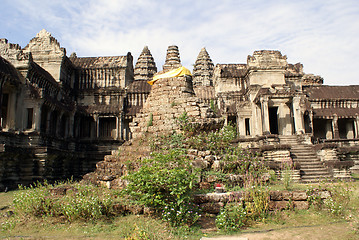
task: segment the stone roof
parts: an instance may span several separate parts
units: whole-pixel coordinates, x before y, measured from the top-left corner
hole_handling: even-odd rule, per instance
[[[152,85],[148,84],[146,80],[138,80],[133,82],[127,87],[127,92],[130,93],[149,93],[151,90]]]
[[[89,68],[91,69],[102,68],[127,67],[127,56],[108,56],[106,57],[78,57],[70,58],[75,67],[80,68]]]
[[[326,100],[324,99],[333,100],[346,99],[359,100],[359,85],[353,85],[351,86],[311,86],[306,88],[306,92],[310,100]]]
[[[92,114],[96,113],[103,114],[117,114],[121,112],[123,108],[122,105],[110,104],[112,105],[99,104],[98,105],[80,106],[77,107],[80,111],[88,114]]]
[[[217,68],[220,70],[220,77],[227,78],[240,78],[244,77],[247,71],[247,65],[245,64],[217,64],[216,67]]]
[[[133,117],[137,115],[136,114],[140,112],[143,107],[142,105],[140,106],[132,106],[128,107],[125,109],[125,113],[126,117],[131,117],[129,116]]]
[[[15,81],[18,80],[19,76],[16,69],[15,68],[10,62],[0,56],[0,76],[4,77],[8,77],[10,79]]]
[[[31,62],[30,65],[33,70],[34,71],[38,74],[40,75],[49,82],[53,85],[59,88],[60,87],[59,85],[50,73],[48,72],[36,63],[35,62]]]
[[[357,114],[358,116],[359,114],[359,108],[324,108],[320,109],[313,109],[314,115],[314,117],[319,118],[333,118],[334,114],[335,115],[339,118],[355,118]]]

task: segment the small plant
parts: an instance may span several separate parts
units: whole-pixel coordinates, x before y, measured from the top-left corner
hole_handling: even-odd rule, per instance
[[[324,201],[324,205],[325,207],[331,214],[339,216],[339,215],[343,216],[348,208],[352,194],[352,192],[348,184],[346,183],[342,183],[338,185],[332,185],[330,188],[330,196],[326,199]]]
[[[172,108],[178,105],[178,103],[174,101],[173,102],[172,101],[170,105],[171,107]]]
[[[292,173],[294,168],[293,163],[292,159],[285,161],[282,162],[281,167],[282,179],[284,186],[285,189],[288,190],[291,188],[292,178]]]
[[[217,113],[217,110],[218,108],[214,102],[213,98],[211,101],[210,99],[210,108],[214,111],[212,112]]]
[[[186,133],[193,133],[195,129],[193,125],[190,121],[190,119],[186,111],[184,111],[177,119],[177,121],[179,125],[180,129]]]
[[[267,216],[269,209],[269,192],[268,188],[258,185],[256,185],[249,188],[245,204],[246,205],[246,209],[250,216],[252,220],[257,221],[263,219]]]
[[[240,230],[240,229],[248,224],[249,217],[245,207],[244,207],[242,202],[238,202],[236,203],[231,203],[227,204],[217,217],[216,220],[216,224],[217,228],[223,231],[227,232],[231,232]]]
[[[147,127],[153,126],[153,115],[154,114],[150,113],[149,120],[147,124]]]

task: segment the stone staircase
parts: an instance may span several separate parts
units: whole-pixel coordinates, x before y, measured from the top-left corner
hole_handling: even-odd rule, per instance
[[[328,169],[320,160],[313,146],[309,144],[304,144],[297,139],[297,136],[280,136],[280,143],[287,144],[291,145],[291,150],[290,150],[293,161],[299,163],[300,167],[301,182],[306,183],[310,183],[317,182],[328,179],[332,179],[332,175],[330,173]]]

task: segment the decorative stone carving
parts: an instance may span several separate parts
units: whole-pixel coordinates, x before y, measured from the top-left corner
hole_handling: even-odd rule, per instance
[[[256,69],[282,69],[286,68],[288,64],[287,61],[287,57],[282,55],[280,51],[272,50],[262,50],[258,51],[254,51],[253,56],[248,56],[247,59],[247,64],[249,68]]]

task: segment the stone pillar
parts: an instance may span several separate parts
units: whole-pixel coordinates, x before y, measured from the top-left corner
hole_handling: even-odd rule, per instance
[[[269,132],[270,132],[269,118],[268,105],[268,98],[266,97],[267,98],[262,97],[260,100],[261,104],[261,110],[262,128],[262,133]]]
[[[69,117],[69,126],[68,135],[70,138],[74,137],[74,113],[71,113]]]
[[[238,122],[237,121],[238,127],[237,125],[238,130],[237,131],[238,135],[242,135],[245,136],[246,134],[245,121],[245,117],[241,117],[237,116]]]
[[[293,110],[293,114],[295,129],[295,133],[303,133],[305,132],[304,127],[303,114],[301,113],[300,104],[301,98],[299,97],[293,97],[293,103],[292,101]]]
[[[354,123],[355,125],[354,121],[349,120],[349,121],[346,122],[346,138],[349,139],[353,139],[355,134],[354,133],[354,127],[353,129],[354,125],[353,127]]]
[[[287,105],[286,103],[281,103],[278,109],[278,133],[282,135],[292,135],[292,119],[287,116],[290,116],[290,109]]]
[[[95,122],[95,137],[98,139],[100,135],[99,122],[99,116],[97,115],[94,116]]]
[[[354,122],[354,130],[355,136],[353,137],[358,138],[359,138],[359,115],[357,114],[356,113],[356,118]]]
[[[61,126],[62,122],[61,119],[63,115],[63,112],[62,112],[57,116],[56,123],[56,134],[54,135],[58,136],[62,136],[62,134],[60,134],[60,131],[63,130],[64,132],[64,136],[65,134],[65,129],[61,129]]]
[[[50,108],[47,114],[46,123],[46,133],[49,134],[50,134],[50,130],[51,132],[50,128],[51,124],[50,125],[51,118],[51,114],[52,112]]]
[[[330,120],[326,121],[325,129],[326,131],[326,139],[333,139],[333,131],[332,122],[334,121],[328,121]]]
[[[40,132],[41,124],[41,104],[38,104],[34,110],[34,119],[32,127],[35,131]]]
[[[120,123],[122,121],[120,120],[120,116],[117,115],[116,118],[116,137],[115,135],[116,140],[119,140],[121,137],[121,131],[122,133],[121,128],[120,124],[121,125]]]
[[[338,126],[338,117],[335,113],[334,116],[332,123],[333,134],[333,138],[335,139],[339,139],[340,138]]]
[[[9,95],[8,112],[9,114],[7,118],[7,123],[8,129],[14,129],[15,127],[16,115],[15,117],[16,109],[16,93],[12,93],[10,94]]]

